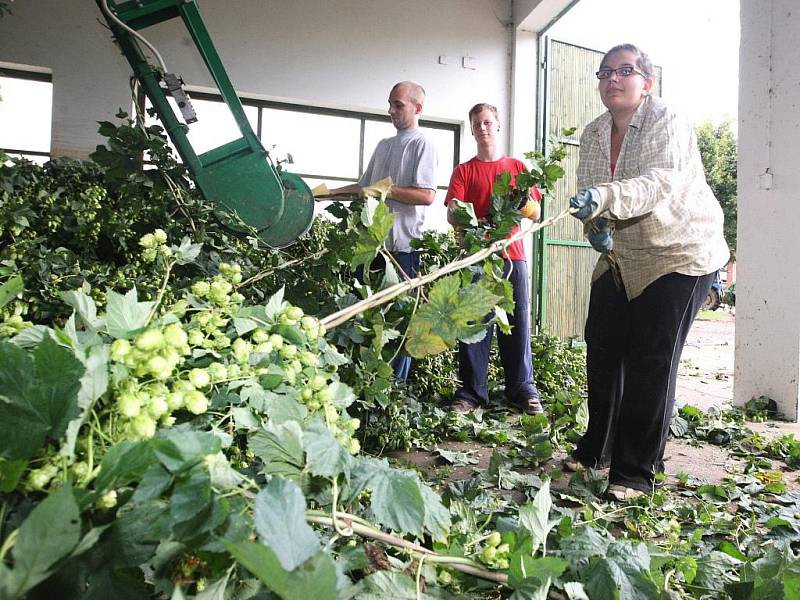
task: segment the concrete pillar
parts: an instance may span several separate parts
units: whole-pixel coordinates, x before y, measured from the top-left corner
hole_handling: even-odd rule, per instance
[[[781,415],[790,420],[799,421],[800,375],[800,206],[800,46],[800,8],[795,0],[763,0],[759,2],[741,2],[738,197],[738,221],[734,403],[740,406],[754,397],[765,395],[776,401]]]

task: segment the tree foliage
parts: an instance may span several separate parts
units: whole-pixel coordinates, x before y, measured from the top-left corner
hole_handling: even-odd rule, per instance
[[[737,233],[737,141],[729,121],[724,121],[717,125],[707,120],[696,128],[696,134],[707,181],[722,208],[725,220],[724,227],[724,234],[733,258],[735,258]]]

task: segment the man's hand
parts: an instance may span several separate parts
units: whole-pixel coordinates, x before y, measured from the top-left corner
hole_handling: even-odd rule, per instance
[[[588,188],[579,192],[570,199],[570,208],[577,209],[577,211],[573,213],[573,216],[581,220],[585,220],[597,209],[598,203],[597,198],[599,194],[595,188]]]
[[[591,245],[597,252],[604,253],[610,253],[613,249],[613,230],[608,219],[601,217],[593,221],[587,234],[587,238]]]

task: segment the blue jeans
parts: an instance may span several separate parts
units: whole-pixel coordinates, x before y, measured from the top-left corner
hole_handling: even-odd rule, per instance
[[[504,276],[508,277],[513,289],[515,308],[513,314],[508,315],[512,330],[508,335],[498,331],[498,344],[501,362],[504,372],[506,398],[512,405],[538,394],[532,382],[532,360],[530,340],[530,325],[528,275],[527,265],[524,260],[504,260]],[[455,399],[463,399],[480,406],[489,405],[488,388],[488,369],[490,350],[494,329],[493,325],[488,328],[485,336],[481,341],[470,344],[459,342],[459,377],[462,385],[455,392]]]
[[[418,252],[393,252],[392,255],[399,265],[409,278],[413,278],[417,275],[420,265],[420,258]],[[411,365],[411,357],[401,350],[391,363],[396,380],[405,382],[409,376]],[[370,272],[384,271],[385,267],[385,263],[383,257],[379,255],[370,266]],[[360,267],[355,274],[356,278],[363,282],[363,272]]]
[[[397,262],[409,278],[413,278],[417,275],[420,265],[420,260],[419,253],[415,252],[394,252],[393,256]],[[409,376],[412,360],[402,349],[391,363],[396,379],[405,382]]]

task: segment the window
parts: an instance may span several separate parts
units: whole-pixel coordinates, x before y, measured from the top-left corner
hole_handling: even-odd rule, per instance
[[[394,135],[395,131],[388,116],[361,112],[299,105],[281,102],[246,99],[242,99],[245,112],[254,130],[275,161],[281,161],[291,155],[292,163],[288,169],[302,177],[311,188],[321,183],[336,187],[357,181],[380,139]],[[218,96],[199,92],[190,93],[199,121],[190,126],[189,140],[198,154],[241,136],[227,108]],[[460,129],[458,125],[421,120],[421,128],[435,144],[439,160],[437,175],[437,193],[434,206],[430,207],[425,227],[442,230],[447,229],[446,214],[443,202],[452,169],[458,164]],[[148,118],[148,124],[156,121]]]
[[[50,158],[52,112],[52,86],[50,74],[32,72],[9,68],[0,67],[0,148],[11,156],[21,156],[38,163],[42,164]]]

